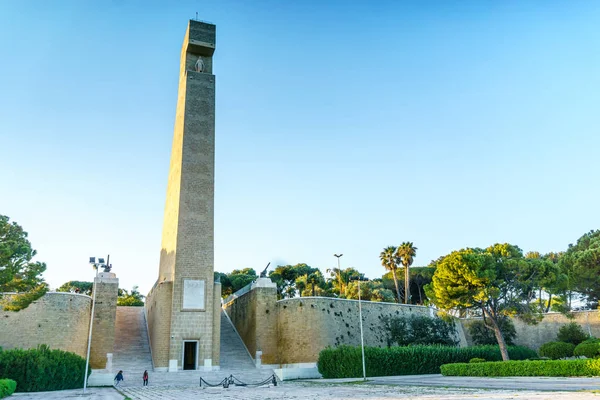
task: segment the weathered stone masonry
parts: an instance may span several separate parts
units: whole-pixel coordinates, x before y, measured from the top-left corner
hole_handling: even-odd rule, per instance
[[[158,280],[147,297],[146,312],[149,329],[149,335],[155,369],[175,371],[183,368],[184,341],[197,342],[197,364],[194,368],[211,369],[218,366],[220,342],[219,329],[220,301],[216,301],[215,293],[220,293],[220,285],[214,285],[214,201],[215,113],[215,77],[212,73],[212,58],[215,48],[215,25],[190,20],[181,52],[178,98],[163,226],[162,245]],[[200,71],[195,70],[200,58],[205,67]]]
[[[0,311],[0,347],[5,349],[18,348],[35,348],[42,343],[53,349],[59,349],[75,353],[86,358],[92,303],[92,297],[84,295],[71,293],[49,292],[41,298],[29,305],[26,309],[16,312]],[[90,366],[94,369],[102,369],[106,367],[107,354],[113,352],[118,291],[118,281],[113,274],[101,273],[99,277],[95,279],[96,301],[93,332],[90,353]]]
[[[35,348],[40,344],[45,344],[52,348],[73,352],[85,358],[87,350],[87,342],[90,319],[91,305],[91,297],[84,295],[65,293],[53,293],[48,293],[25,309],[17,312],[0,311],[0,345],[3,349],[22,348]]]
[[[252,356],[258,359],[257,352],[261,352],[261,363],[275,367],[296,364],[317,362],[319,351],[329,346],[348,345],[360,345],[360,335],[358,301],[341,299],[316,297],[305,297],[276,301],[276,288],[263,283],[254,285],[249,292],[224,305],[225,309]],[[427,307],[363,301],[362,306],[365,345],[383,347],[388,345],[382,326],[383,316],[406,315],[431,315],[431,311]],[[264,281],[260,278],[257,283]]]

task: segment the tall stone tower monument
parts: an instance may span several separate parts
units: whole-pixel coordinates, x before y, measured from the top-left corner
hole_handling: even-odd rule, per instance
[[[215,25],[191,20],[188,25],[181,53],[179,88],[163,227],[161,255],[158,280],[147,297],[146,304],[150,342],[155,370],[215,369],[219,366],[221,292],[219,283],[214,284],[214,198],[215,116],[215,77],[212,73],[212,57],[215,50]]]

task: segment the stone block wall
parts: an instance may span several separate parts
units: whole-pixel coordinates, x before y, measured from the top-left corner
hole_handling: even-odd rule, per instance
[[[223,306],[252,356],[258,351],[262,352],[261,361],[263,365],[275,366],[317,362],[319,351],[329,346],[350,345],[360,345],[360,335],[358,301],[341,299],[317,297],[305,297],[276,301],[276,287],[263,287],[259,284],[255,284],[250,291],[236,298]],[[382,320],[385,316],[408,315],[422,315],[431,316],[431,312],[427,307],[363,301],[362,305],[365,346],[387,346],[386,333],[383,329]]]
[[[261,352],[261,364],[271,365],[278,364],[277,317],[277,297],[276,286],[267,278],[261,278],[252,285],[252,289],[247,293],[224,305],[226,311],[252,357],[256,359],[256,353]]]
[[[3,349],[22,348],[35,348],[40,344],[45,344],[54,349],[59,349],[75,353],[85,358],[87,353],[87,344],[92,298],[84,295],[69,293],[50,292],[31,304],[25,309],[18,312],[0,311],[0,345]]]
[[[154,368],[160,370],[166,370],[169,363],[170,335],[171,313],[173,285],[169,280],[164,282],[157,282],[146,298],[145,307],[146,317],[148,325],[148,332],[153,360]]]
[[[279,364],[316,363],[320,351],[328,346],[351,345],[356,346],[360,345],[360,334],[358,301],[332,298],[306,297],[282,300],[277,303],[278,321],[278,336]],[[423,315],[430,316],[430,310],[426,307],[387,303],[363,301],[362,308],[364,339],[365,346],[387,347],[386,333],[383,329],[382,318],[386,316],[413,315]]]
[[[95,278],[95,289],[96,291],[94,317],[94,323],[92,331],[92,338],[90,352],[90,366],[94,369],[104,369],[106,366],[107,354],[114,351],[116,314],[118,294],[118,280],[114,273],[100,273],[98,278]]]
[[[573,312],[574,319],[570,320],[562,314],[558,313],[551,313],[545,314],[541,322],[535,325],[529,325],[518,319],[512,318],[516,332],[516,337],[515,344],[526,346],[537,351],[541,345],[548,342],[557,340],[557,335],[559,328],[571,322],[575,322],[582,326],[583,330],[587,333],[596,337],[600,337],[600,315],[598,311],[582,311],[580,312]],[[470,345],[474,344],[469,333],[468,328],[471,323],[478,319],[463,319],[461,321],[467,342]]]

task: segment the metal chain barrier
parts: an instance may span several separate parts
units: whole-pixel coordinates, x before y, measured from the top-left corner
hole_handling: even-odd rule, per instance
[[[200,380],[200,388],[211,387],[219,387],[228,388],[230,385],[246,387],[256,387],[263,386],[267,384],[271,384],[276,387],[281,381],[274,373],[273,375],[260,382],[256,383],[247,383],[240,380],[232,375],[223,379],[223,380],[216,384],[212,384],[208,382],[201,377]]]

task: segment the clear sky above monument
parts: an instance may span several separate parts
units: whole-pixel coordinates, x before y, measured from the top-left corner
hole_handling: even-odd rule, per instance
[[[597,210],[600,136],[600,56],[598,52],[600,9],[598,2],[459,2],[235,1],[154,3],[113,1],[94,4],[86,2],[0,1],[0,125],[1,171],[0,211],[26,228],[41,260],[48,262],[47,280],[55,287],[70,279],[89,280],[93,276],[86,257],[110,255],[123,288],[138,284],[145,294],[157,276],[164,205],[176,103],[180,48],[188,19],[196,15],[217,25],[217,51],[213,62],[217,81],[215,236],[215,270],[251,267],[260,270],[267,264],[304,262],[324,270],[336,265],[335,253],[343,253],[342,267],[354,266],[372,278],[382,275],[378,254],[386,246],[410,240],[419,248],[415,265],[422,265],[454,249],[506,241],[539,252],[560,251],[586,231],[600,227],[600,214]]]

